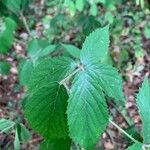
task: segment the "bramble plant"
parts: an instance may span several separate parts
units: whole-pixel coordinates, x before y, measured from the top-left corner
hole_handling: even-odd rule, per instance
[[[72,46],[62,45],[67,49],[73,49],[77,51],[71,56],[76,59],[62,56],[51,58],[43,58],[34,69],[28,86],[28,97],[25,102],[25,115],[30,125],[35,131],[43,136],[45,140],[41,145],[41,149],[70,149],[71,145],[71,140],[77,144],[79,144],[82,149],[93,149],[97,142],[109,123],[113,125],[117,128],[135,143],[134,145],[128,148],[129,150],[136,149],[136,150],[141,148],[142,144],[135,139],[110,119],[110,118],[105,96],[112,98],[115,103],[124,106],[125,102],[122,90],[122,80],[115,68],[104,63],[101,62],[106,56],[108,52],[109,42],[109,27],[108,25],[103,28],[98,28],[88,36],[83,44],[82,49],[78,55],[79,49]],[[149,128],[147,127],[150,119],[145,117],[149,107],[149,99],[148,101],[150,91],[147,78],[145,80],[142,87],[137,97],[137,102],[143,123],[144,146],[146,147],[149,141]]]
[[[150,39],[150,26],[146,18],[150,13],[147,9],[143,12],[136,9],[131,13],[129,4],[140,6],[142,9],[146,8],[146,1],[142,0],[136,0],[133,2],[127,2],[126,6],[122,7],[127,1],[121,0],[60,0],[53,0],[41,1],[41,8],[33,6],[29,7],[32,0],[0,0],[0,9],[2,18],[0,20],[0,56],[0,60],[0,76],[7,76],[11,70],[10,63],[6,61],[5,57],[10,54],[10,58],[15,56],[15,61],[19,61],[18,70],[18,75],[20,84],[25,87],[25,95],[22,101],[22,106],[25,116],[29,125],[34,131],[42,136],[43,140],[38,149],[43,150],[93,150],[96,145],[109,124],[114,126],[130,140],[127,144],[129,146],[126,150],[150,150],[150,95],[150,88],[148,78],[146,77],[136,97],[136,102],[142,122],[142,133],[137,132],[135,127],[126,114],[122,80],[116,68],[112,67],[114,58],[111,59],[108,50],[110,42],[109,31],[109,26],[111,26],[111,41],[112,49],[116,47],[116,53],[111,53],[112,56],[117,58],[115,64],[122,71],[122,65],[128,67],[126,63],[130,63],[136,59],[140,60],[145,56],[144,45],[142,41],[144,35],[144,41]],[[14,141],[14,149],[19,150],[22,148],[20,144],[32,143],[31,138],[31,134],[24,120],[19,113],[15,113],[10,120],[5,118],[0,119],[0,134],[11,134]],[[112,105],[126,121],[128,128],[124,130],[113,121],[108,105]],[[26,47],[25,55],[21,56],[10,51],[11,47],[15,48],[17,42],[22,48]],[[36,27],[40,18],[43,28],[42,33],[38,39],[38,30]],[[19,33],[24,33],[23,27],[26,31],[27,37],[22,38]],[[85,39],[81,50],[80,47],[83,39]],[[134,61],[133,67],[140,64]],[[134,133],[128,131],[132,128]],[[6,145],[5,149],[11,149]],[[78,47],[71,44],[72,43],[78,45]],[[127,36],[131,41],[126,40]],[[139,73],[142,68],[138,68]],[[122,12],[120,9],[127,10]],[[131,56],[135,58],[130,59]],[[32,16],[37,15],[38,17]]]
[[[68,138],[68,136],[76,143],[80,145],[83,148],[88,149],[92,149],[96,143],[99,139],[100,135],[104,132],[109,122],[109,114],[106,101],[105,96],[111,97],[117,103],[124,105],[124,97],[122,91],[122,82],[120,77],[116,69],[112,67],[101,62],[106,56],[108,52],[109,42],[109,26],[98,29],[91,33],[86,39],[83,45],[80,55],[80,60],[75,61],[69,57],[47,58],[42,60],[33,71],[32,76],[30,82],[28,86],[28,94],[30,94],[26,101],[25,108],[25,115],[28,121],[30,126],[36,131],[42,135],[46,140],[55,139]]]

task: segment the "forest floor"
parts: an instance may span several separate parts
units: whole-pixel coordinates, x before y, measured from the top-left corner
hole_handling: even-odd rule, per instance
[[[127,129],[129,125],[133,123],[139,132],[141,128],[141,122],[135,101],[136,93],[137,93],[142,82],[145,76],[150,76],[150,40],[145,40],[143,36],[142,45],[144,52],[144,56],[137,59],[133,62],[134,65],[131,69],[121,70],[122,77],[128,77],[128,80],[124,80],[123,84],[124,86],[124,92],[126,100],[126,106],[127,113],[117,109],[114,104],[110,103],[110,111],[116,123],[122,128]],[[22,58],[26,56],[26,50],[25,52],[26,43],[21,40],[15,40],[13,46],[9,54],[5,56],[0,56],[0,60],[5,60],[11,64],[10,74],[7,76],[0,76],[0,118],[4,118],[13,119],[18,115],[19,115],[24,124],[27,125],[22,112],[20,108],[21,100],[25,90],[19,83],[19,76],[17,66],[18,68],[18,61],[15,57],[22,57]],[[111,125],[110,124],[107,128],[106,132],[102,136],[102,140],[97,144],[102,146],[105,150],[124,150],[130,143],[128,139],[119,132],[116,128]],[[7,145],[12,145],[14,138],[13,133],[12,135],[0,134],[0,146],[2,149]],[[34,149],[43,139],[34,133],[32,139],[27,146],[21,147],[24,149]],[[19,38],[24,41],[28,39],[29,35],[24,31],[18,31]],[[39,21],[35,26],[35,30],[40,37],[42,29]],[[124,41],[122,40],[121,42],[127,41],[131,37],[127,37]],[[113,56],[116,51],[112,51]],[[113,44],[110,49],[115,46]],[[115,55],[113,59],[116,60]],[[14,57],[14,53],[17,55]],[[132,59],[130,55],[130,61]],[[140,71],[136,70],[140,69]]]

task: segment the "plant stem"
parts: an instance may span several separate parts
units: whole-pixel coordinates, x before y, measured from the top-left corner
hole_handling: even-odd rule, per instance
[[[135,139],[124,130],[120,127],[114,122],[110,119],[109,118],[109,122],[114,126],[121,132],[123,133],[134,142],[137,143],[139,142]]]
[[[32,35],[29,27],[27,23],[26,19],[23,14],[24,13],[20,12],[20,16],[24,25],[24,26],[30,37],[32,37]]]
[[[65,78],[61,81],[60,80],[59,84],[62,85],[73,76],[78,72],[81,70],[82,70],[82,68],[78,68],[75,70]]]
[[[129,118],[128,116],[127,118],[127,114],[126,110],[124,110],[120,107],[116,106],[112,101],[111,104],[118,112],[124,119],[128,126],[129,126],[133,125],[133,121],[130,119]]]

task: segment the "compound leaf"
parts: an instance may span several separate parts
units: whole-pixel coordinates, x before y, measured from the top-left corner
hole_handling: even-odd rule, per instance
[[[81,52],[80,59],[81,57],[81,62],[84,64],[89,64],[97,62],[101,60],[106,56],[108,52],[109,42],[109,26],[107,26],[103,28],[99,28],[97,29],[88,36],[83,44],[83,46]]]
[[[137,94],[137,98],[136,100],[139,111],[143,125],[142,132],[143,130],[144,143],[150,143],[150,108],[149,110],[150,106],[150,86],[147,78],[145,78],[141,88],[139,91],[138,96]]]
[[[75,77],[71,91],[67,112],[68,116],[68,121],[70,137],[77,143],[82,147],[86,149],[92,149],[93,147],[99,139],[100,136],[104,131],[108,123],[108,111],[103,92],[102,92],[100,87],[97,83],[97,79],[96,81],[94,73],[86,71],[82,71]]]

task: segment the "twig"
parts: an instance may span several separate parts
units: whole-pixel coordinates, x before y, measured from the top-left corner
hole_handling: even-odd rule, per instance
[[[120,108],[116,106],[112,101],[111,104],[118,112],[124,119],[127,124],[127,125],[131,126],[133,124],[131,120],[126,116],[127,114],[126,110],[124,113],[121,109],[120,111]]]
[[[27,23],[26,19],[23,14],[24,13],[20,12],[20,16],[24,25],[24,26],[30,37],[32,37],[32,35],[29,27]]]
[[[61,81],[60,80],[59,84],[62,85],[68,80],[72,77],[78,72],[83,69],[81,68],[81,66],[80,68],[78,68],[75,70],[65,78]]]
[[[123,133],[135,143],[137,143],[139,142],[135,139],[125,131],[114,122],[110,119],[109,118],[109,122],[114,126],[121,132]]]

